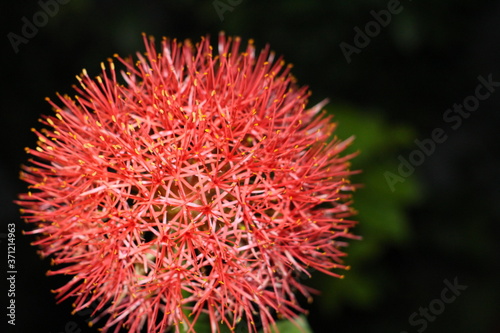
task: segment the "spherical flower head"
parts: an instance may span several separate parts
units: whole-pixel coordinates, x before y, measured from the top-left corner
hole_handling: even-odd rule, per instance
[[[341,141],[331,136],[336,126],[321,111],[324,103],[307,108],[309,93],[306,87],[298,87],[286,64],[266,48],[258,54],[251,40],[242,52],[239,39],[220,34],[216,55],[207,38],[196,44],[163,39],[159,52],[153,39],[145,37],[146,53],[137,55],[137,60],[117,58],[124,68],[119,79],[112,59],[102,66],[101,75],[92,79],[85,70],[77,78],[76,97],[58,96],[58,102],[49,101],[56,114],[42,118],[45,129],[34,131],[38,137],[38,147],[26,151],[33,157],[21,173],[21,178],[29,184],[29,192],[21,195],[19,201],[24,219],[34,227],[27,233],[38,236],[35,242],[44,258],[50,256],[56,268],[49,275],[63,274],[73,276],[67,284],[54,291],[60,301],[71,298],[76,312],[89,307],[93,310],[92,324],[100,320],[104,322],[102,332],[123,327],[129,332],[195,331],[194,325],[202,317],[209,321],[212,332],[219,332],[221,323],[232,329],[243,320],[251,333],[260,329],[270,332],[276,318],[292,319],[304,310],[295,298],[298,293],[310,298],[312,290],[301,282],[313,270],[339,277],[338,269],[345,269],[342,259],[346,239],[355,238],[350,231],[353,226],[350,193],[353,189],[348,180],[350,155],[341,154],[351,140]]]

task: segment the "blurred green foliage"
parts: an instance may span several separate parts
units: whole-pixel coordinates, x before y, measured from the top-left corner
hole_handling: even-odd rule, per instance
[[[397,169],[397,153],[411,144],[415,134],[413,129],[406,125],[390,124],[377,109],[361,111],[347,105],[333,105],[328,108],[338,126],[334,134],[343,140],[355,134],[355,140],[346,152],[360,152],[352,161],[352,170],[361,170],[360,174],[352,176],[351,183],[360,185],[360,189],[353,194],[354,207],[359,213],[352,218],[360,222],[354,232],[363,238],[359,241],[351,241],[347,250],[348,256],[345,261],[352,269],[345,273],[345,279],[339,280],[324,276],[313,276],[314,286],[322,291],[320,308],[327,314],[349,303],[353,306],[363,308],[371,307],[375,305],[384,292],[384,284],[373,278],[380,274],[375,272],[372,263],[380,260],[390,246],[400,245],[409,240],[411,233],[406,209],[420,198],[421,192],[416,177],[411,177],[399,185],[397,191],[392,192],[383,175],[385,171]]]

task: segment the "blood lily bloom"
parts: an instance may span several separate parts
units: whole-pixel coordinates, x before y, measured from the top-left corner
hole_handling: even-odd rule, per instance
[[[330,139],[336,126],[321,112],[324,103],[306,109],[309,93],[306,87],[298,87],[282,59],[276,59],[268,47],[258,54],[251,42],[240,52],[240,38],[228,38],[220,34],[217,55],[206,38],[196,45],[164,39],[158,52],[153,39],[145,37],[146,53],[137,55],[138,61],[116,57],[124,66],[123,81],[117,78],[113,59],[102,65],[102,75],[92,79],[85,70],[78,78],[77,97],[59,96],[57,102],[49,100],[56,114],[42,118],[45,129],[33,130],[38,137],[38,147],[26,151],[33,157],[21,173],[21,178],[29,184],[29,192],[21,195],[18,202],[24,219],[34,227],[27,234],[39,236],[34,242],[43,257],[51,257],[56,268],[47,275],[65,274],[73,277],[67,284],[54,291],[60,301],[71,298],[76,312],[91,307],[94,311],[91,324],[103,319],[103,332],[124,327],[130,332],[195,331],[195,324],[202,317],[209,322],[212,332],[218,332],[222,323],[232,329],[243,320],[251,333],[260,329],[270,332],[276,318],[292,319],[304,310],[296,299],[296,293],[310,298],[312,290],[300,281],[314,269],[339,278],[338,269],[348,269],[342,262],[346,239],[356,238],[349,232],[353,226],[350,193],[353,189],[348,180],[350,155],[340,156],[351,140]]]

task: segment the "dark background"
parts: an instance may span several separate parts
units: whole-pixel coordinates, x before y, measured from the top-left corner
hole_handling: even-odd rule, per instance
[[[310,311],[309,322],[314,332],[432,332],[500,332],[499,233],[500,202],[499,152],[500,88],[454,131],[443,119],[445,111],[474,93],[480,75],[500,82],[500,1],[430,0],[401,1],[402,10],[347,63],[339,46],[342,41],[353,45],[355,25],[363,29],[373,18],[369,11],[386,9],[389,1],[362,0],[353,2],[292,0],[270,1],[259,0],[181,1],[95,1],[73,0],[59,6],[58,12],[15,52],[7,36],[11,32],[21,36],[24,16],[33,23],[33,15],[43,9],[37,1],[7,1],[0,4],[2,35],[0,142],[0,237],[2,253],[6,253],[7,223],[16,223],[16,324],[14,332],[98,332],[86,326],[87,316],[71,315],[71,301],[56,305],[51,291],[66,281],[64,277],[45,277],[50,261],[39,259],[34,248],[28,244],[34,239],[20,234],[25,227],[12,200],[26,188],[18,179],[19,166],[27,160],[24,147],[35,147],[36,139],[29,129],[38,126],[37,118],[52,111],[44,99],[58,92],[72,94],[71,85],[76,83],[75,75],[84,68],[96,76],[100,62],[116,53],[124,56],[143,50],[141,33],[195,40],[208,33],[214,37],[221,31],[247,39],[253,38],[259,48],[267,43],[294,66],[293,72],[301,85],[310,85],[313,103],[328,97],[331,102],[327,110],[336,115],[343,136],[355,134],[358,138],[353,148],[362,152],[354,167],[365,171],[356,181],[366,184],[355,196],[363,241],[352,244],[352,256],[346,260],[353,268],[342,281],[315,275],[310,284],[323,292],[312,305],[304,304]],[[384,176],[386,171],[398,174],[399,156],[406,158],[417,148],[413,140],[430,138],[434,128],[444,128],[447,138],[415,171],[391,191]],[[411,324],[408,317],[441,296],[445,278],[452,283],[455,278],[467,288],[425,327]],[[227,4],[230,8],[219,16],[214,4]],[[6,299],[7,287],[1,287],[2,302]],[[2,327],[8,321],[2,309]]]

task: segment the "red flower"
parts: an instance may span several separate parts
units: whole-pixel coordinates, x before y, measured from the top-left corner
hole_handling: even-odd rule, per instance
[[[206,38],[194,47],[190,42],[162,41],[160,53],[155,48],[154,41],[145,39],[146,51],[136,63],[117,57],[125,65],[124,84],[118,83],[113,62],[102,66],[102,75],[93,79],[83,70],[75,99],[60,95],[58,104],[49,100],[56,113],[41,120],[47,129],[33,130],[39,138],[37,149],[25,149],[34,157],[21,173],[21,178],[29,184],[30,192],[20,195],[23,218],[35,228],[28,233],[40,236],[33,244],[39,246],[44,257],[51,256],[58,269],[47,273],[73,275],[72,280],[55,292],[60,301],[73,297],[75,312],[90,307],[95,309],[93,323],[105,317],[104,333],[116,324],[115,332],[123,325],[130,332],[138,332],[145,326],[148,332],[161,332],[172,326],[179,333],[181,325],[190,332],[200,315],[207,316],[214,333],[222,322],[233,329],[240,320],[246,321],[249,331],[256,332],[258,320],[265,332],[269,332],[276,316],[291,319],[299,312],[304,312],[293,294],[297,292],[309,297],[311,289],[303,285],[300,277],[314,269],[339,277],[332,269],[349,268],[342,264],[344,239],[355,237],[348,231],[356,223],[346,219],[350,214],[349,156],[338,156],[350,141],[328,140],[336,127],[320,112],[323,104],[307,109],[308,90],[297,87],[288,67],[266,47],[258,56],[251,41],[240,54],[240,38],[230,39],[220,34],[217,56]]]

